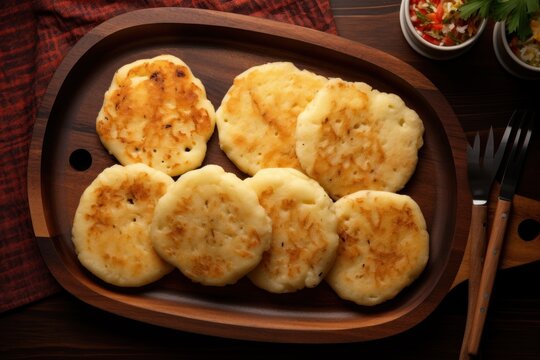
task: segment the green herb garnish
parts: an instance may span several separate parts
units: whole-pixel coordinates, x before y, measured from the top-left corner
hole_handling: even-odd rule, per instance
[[[431,21],[431,19],[430,19],[420,12],[416,10],[415,12],[418,18],[422,20],[425,23],[430,23]]]
[[[490,11],[495,0],[469,0],[463,5],[459,9],[460,13],[460,17],[466,20],[472,16],[478,15],[483,18],[487,18],[490,14]]]
[[[529,38],[532,33],[530,26],[530,15],[540,8],[540,0],[470,0],[460,8],[460,16],[465,20],[472,16],[478,15],[483,18],[490,17],[496,21],[505,21],[508,34],[514,33],[522,40]]]

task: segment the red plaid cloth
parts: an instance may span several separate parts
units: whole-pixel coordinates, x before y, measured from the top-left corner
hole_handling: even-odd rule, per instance
[[[64,56],[79,38],[95,26],[116,15],[135,9],[166,6],[196,7],[245,14],[272,19],[312,28],[336,34],[336,29],[328,0],[270,0],[158,0],[108,1],[104,0],[88,1],[55,1],[51,0],[31,1],[3,0],[0,5],[0,177],[0,313],[52,294],[60,289],[43,262],[34,238],[27,201],[26,180],[27,159],[32,129],[39,103],[54,72]]]

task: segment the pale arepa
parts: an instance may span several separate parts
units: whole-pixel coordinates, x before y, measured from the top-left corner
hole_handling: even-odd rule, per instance
[[[78,258],[84,267],[105,282],[122,287],[134,287],[146,285],[158,279],[173,270],[172,266],[162,260],[154,250],[150,237],[150,228],[156,203],[173,183],[173,179],[164,173],[142,164],[125,165],[114,165],[102,171],[85,190],[82,195],[75,214],[72,229],[72,238]]]
[[[418,151],[423,144],[424,125],[416,112],[407,106],[400,97],[394,94],[380,92],[363,83],[348,82],[341,79],[330,79],[313,100],[298,117],[296,133],[296,153],[305,173],[319,182],[332,197],[336,199],[359,190],[369,189],[395,192],[403,188],[414,172],[418,159]]]
[[[341,298],[352,301],[360,305],[376,305],[393,298],[420,275],[427,263],[429,255],[429,235],[426,229],[426,222],[419,206],[411,197],[390,192],[363,190],[343,197],[334,203],[334,209],[337,217],[340,242],[335,263],[326,280]]]
[[[320,185],[299,171],[291,168],[267,168],[259,171],[251,178],[244,180],[248,185],[256,191],[260,202],[272,220],[272,239],[270,247],[264,254],[261,262],[248,276],[255,285],[270,292],[277,293],[293,292],[305,288],[311,288],[317,286],[324,278],[333,264],[338,246],[337,225],[336,218],[332,208],[333,202]]]
[[[202,168],[190,171],[181,176],[157,204],[151,230],[154,248],[166,261],[175,266],[186,276],[193,281],[204,285],[221,286],[233,284],[258,265],[264,252],[270,244],[271,234],[271,220],[259,203],[256,193],[233,173],[227,173],[219,165],[207,165]]]

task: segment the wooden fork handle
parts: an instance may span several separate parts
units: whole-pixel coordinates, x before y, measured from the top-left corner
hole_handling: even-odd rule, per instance
[[[487,205],[472,205],[471,219],[468,239],[469,251],[467,255],[469,259],[469,266],[468,301],[468,307],[467,316],[462,346],[460,353],[460,360],[469,359],[468,347],[471,327],[479,289],[485,251],[486,245],[486,232],[488,208]]]
[[[469,344],[469,353],[475,355],[478,353],[479,346],[488,307],[497,269],[507,224],[511,207],[511,201],[504,200],[499,198],[496,209],[492,229],[489,240],[482,272],[471,328]]]

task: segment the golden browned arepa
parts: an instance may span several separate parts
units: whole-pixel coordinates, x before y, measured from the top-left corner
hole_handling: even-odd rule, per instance
[[[192,170],[182,175],[160,200],[157,205],[151,229],[154,248],[166,261],[175,266],[185,275],[193,281],[204,285],[221,286],[234,283],[250,271],[260,262],[263,252],[268,249],[271,237],[271,221],[259,203],[255,192],[234,174],[225,172],[219,165],[208,165],[199,169]]]
[[[291,168],[267,168],[259,171],[251,178],[244,180],[248,185],[256,191],[260,202],[272,220],[272,239],[270,247],[264,254],[261,262],[248,276],[255,285],[270,292],[277,293],[293,292],[306,287],[310,288],[318,285],[324,278],[330,269],[335,259],[338,243],[336,218],[332,208],[333,202],[320,185],[299,171]]]
[[[183,61],[171,55],[161,55],[153,58],[138,60],[123,66],[115,73],[111,85],[105,94],[103,104],[96,121],[97,132],[105,148],[123,165],[142,162],[173,177],[200,166],[206,154],[207,142],[214,131],[215,121],[214,107],[207,98],[204,86]]]
[[[296,133],[296,153],[305,173],[319,182],[332,198],[336,199],[359,190],[369,189],[395,192],[404,187],[414,172],[418,159],[418,150],[423,144],[423,123],[415,111],[407,107],[400,97],[394,94],[379,92],[363,82],[348,82],[341,79],[330,79],[298,117]]]
[[[301,169],[295,151],[295,133],[297,116],[313,98],[318,91],[328,79],[307,70],[300,70],[293,64],[289,62],[275,62],[252,67],[236,77],[232,85],[224,97],[221,104],[216,113],[216,119],[221,149],[238,168],[248,175],[253,175],[262,168],[286,167]]]
[[[363,190],[343,197],[334,203],[334,209],[337,217],[340,242],[334,266],[326,278],[327,282],[341,298],[352,301],[360,305],[376,305],[393,298],[416,279],[426,266],[429,255],[429,238],[424,217],[418,205],[410,196],[381,191]]]
[[[173,178],[142,163],[124,166],[114,165],[102,171],[82,194],[73,222],[72,237],[76,252],[82,265],[95,275],[106,282],[117,286],[128,287],[142,286],[157,280],[174,269],[171,265],[162,260],[154,250],[150,237],[150,226],[157,201],[173,183]]]

